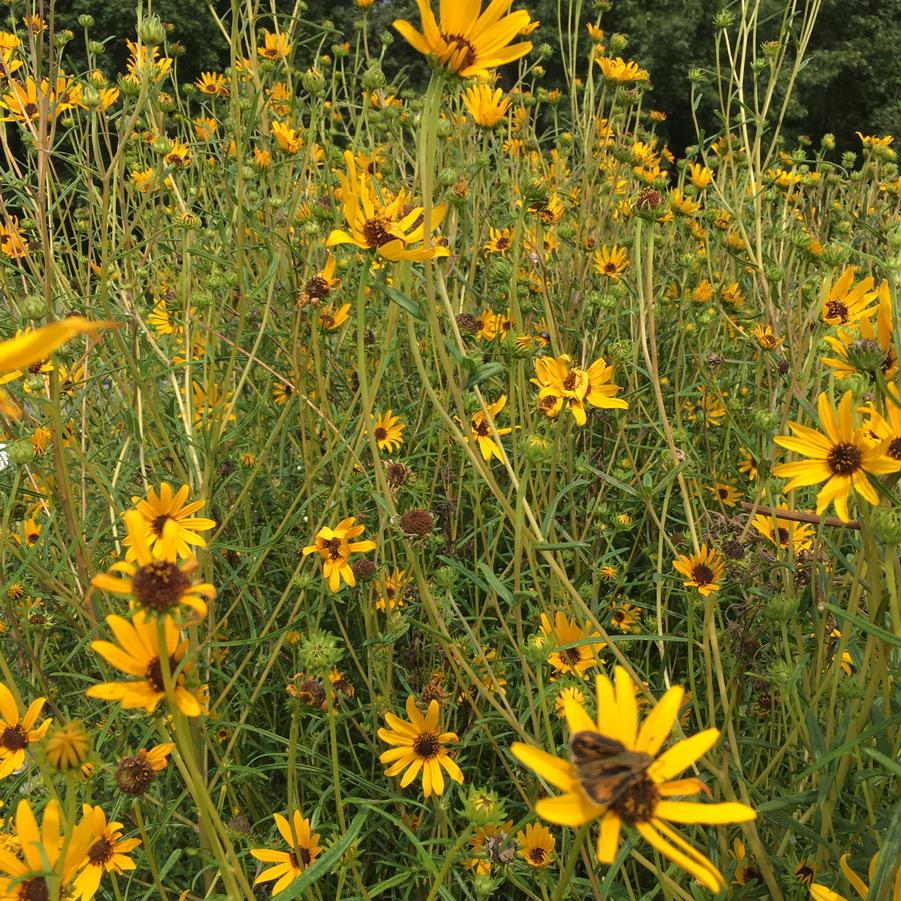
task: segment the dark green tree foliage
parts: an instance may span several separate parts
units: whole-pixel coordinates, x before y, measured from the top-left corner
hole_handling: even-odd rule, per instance
[[[901,14],[901,0],[824,0],[817,26],[783,127],[787,142],[803,133],[818,141],[826,132],[835,134],[839,149],[860,147],[854,131],[870,134],[901,133]],[[602,18],[606,33],[624,32],[630,40],[624,53],[650,71],[654,88],[649,105],[668,114],[660,133],[678,153],[696,140],[690,105],[689,67],[710,70],[714,63],[714,14],[725,5],[719,0],[617,0]],[[184,50],[177,57],[177,76],[184,81],[194,80],[201,71],[225,67],[229,59],[228,45],[211,17],[205,0],[156,0],[153,11],[172,26],[171,39]],[[370,55],[380,59],[389,78],[404,72],[408,87],[422,88],[429,74],[425,61],[391,30],[391,22],[398,16],[419,23],[415,0],[379,0],[368,10]],[[91,39],[108,41],[105,65],[109,71],[121,71],[128,56],[124,38],[135,33],[135,0],[68,0],[57,4],[57,28],[70,28],[79,36],[78,15],[89,12],[95,19]],[[301,22],[296,23],[297,64],[303,66],[314,64],[317,53],[343,40],[353,45],[362,37],[358,26],[362,13],[351,0],[308,0]],[[546,41],[555,51],[542,62],[547,71],[543,86],[565,88],[556,35],[559,8],[565,19],[571,0],[531,0],[523,4],[543,25],[532,37],[536,45]],[[719,132],[713,86],[708,84],[697,110],[700,125],[708,137]],[[759,35],[761,42],[776,36],[784,6],[781,0],[764,0],[772,12],[767,22],[773,33]],[[294,8],[293,0],[276,0],[276,11],[287,20]],[[212,0],[227,20],[231,0]],[[583,21],[587,21],[592,4],[584,2]]]

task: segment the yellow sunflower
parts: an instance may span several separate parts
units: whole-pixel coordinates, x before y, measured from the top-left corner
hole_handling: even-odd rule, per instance
[[[270,33],[265,27],[263,31],[264,43],[263,47],[258,47],[257,52],[260,57],[264,59],[271,60],[284,59],[288,57],[293,47],[284,33]]]
[[[494,439],[491,428],[495,419],[503,409],[506,404],[507,396],[502,394],[499,399],[488,406],[488,419],[481,410],[475,411],[471,417],[470,440],[478,446],[484,460],[488,461],[494,458],[499,460],[503,459],[501,451]],[[497,437],[509,434],[514,430],[510,428],[498,428],[495,424],[494,433]]]
[[[512,246],[512,233],[510,228],[505,228],[497,229],[493,227],[489,227],[489,239],[485,244],[483,248],[486,253],[497,253],[505,256]]]
[[[557,358],[542,356],[535,361],[536,378],[529,380],[539,387],[538,409],[548,417],[554,418],[565,408],[570,411],[579,426],[583,426],[587,420],[585,404],[605,409],[628,409],[628,402],[614,396],[622,389],[612,383],[613,367],[606,364],[603,358],[596,359],[586,371],[573,365],[570,357],[564,355]]]
[[[317,321],[320,327],[328,331],[332,331],[336,330],[347,321],[349,315],[350,303],[346,303],[336,310],[329,306],[323,308],[317,317]]]
[[[438,245],[427,247],[412,247],[441,225],[446,213],[446,205],[440,204],[432,208],[430,222],[426,227],[422,206],[409,207],[407,194],[403,189],[390,201],[383,203],[374,187],[370,173],[359,171],[352,151],[345,151],[344,156],[347,172],[337,174],[341,184],[343,211],[348,230],[336,229],[331,232],[326,242],[328,247],[344,244],[351,244],[365,250],[372,250],[385,259],[395,262],[401,260],[429,260],[449,254],[448,248]]]
[[[510,98],[504,96],[502,89],[498,88],[493,89],[482,81],[464,91],[463,103],[474,123],[482,128],[494,128],[504,117],[512,102]]]
[[[254,881],[254,885],[269,881],[278,880],[272,889],[272,896],[277,895],[285,889],[308,868],[323,851],[319,843],[320,835],[311,830],[310,820],[302,817],[301,811],[295,810],[290,822],[280,814],[273,815],[278,831],[291,850],[287,851],[259,848],[251,849],[251,855],[262,862],[272,865],[260,873]]]
[[[547,827],[539,823],[534,823],[528,825],[516,835],[518,849],[518,853],[529,866],[540,869],[545,867],[551,862],[556,842],[555,838]]]
[[[693,552],[689,555],[681,555],[673,561],[674,568],[684,576],[684,586],[689,587],[696,587],[702,596],[706,596],[713,592],[719,590],[725,567],[725,559],[712,548],[708,548],[706,544],[702,544],[698,552]]]
[[[7,846],[0,848],[0,897],[11,900],[46,899],[56,896],[51,893],[51,887],[55,885],[62,889],[61,896],[69,898],[68,889],[73,877],[86,858],[92,839],[91,823],[84,820],[70,828],[66,826],[66,817],[57,801],[51,798],[44,809],[40,828],[28,800],[22,798],[17,805],[15,816],[14,846],[25,859],[20,859]]]
[[[614,245],[609,248],[604,244],[594,255],[594,268],[598,273],[606,278],[618,281],[628,265],[628,261],[625,248]]]
[[[808,523],[799,523],[781,518],[768,516],[761,514],[757,514],[753,517],[751,525],[760,534],[777,547],[784,549],[793,548],[796,554],[801,551],[812,547],[815,531],[812,525]]]
[[[853,267],[848,267],[834,284],[828,287],[823,296],[821,317],[825,324],[842,326],[872,317],[876,309],[872,304],[878,293],[873,290],[874,281],[870,276],[853,285],[855,271]]]
[[[795,437],[779,436],[774,438],[775,443],[810,459],[776,465],[773,470],[776,476],[790,478],[785,491],[826,482],[818,493],[816,511],[820,515],[833,502],[839,518],[844,522],[849,522],[848,498],[852,491],[859,493],[863,499],[874,505],[878,505],[879,497],[868,476],[888,473],[897,470],[897,462],[885,455],[891,439],[872,444],[867,440],[865,429],[854,427],[852,408],[852,393],[848,390],[835,410],[825,393],[820,394],[818,400],[818,412],[825,434],[796,422],[789,422]]]
[[[340,590],[342,578],[351,588],[357,584],[349,560],[352,553],[363,553],[375,549],[376,544],[373,540],[352,541],[363,533],[365,528],[362,524],[355,524],[355,517],[348,517],[339,522],[335,528],[323,527],[316,535],[313,544],[303,548],[303,557],[317,552],[322,559],[322,578],[327,581],[332,592]]]
[[[860,876],[851,868],[848,862],[851,855],[846,853],[840,857],[840,867],[843,874],[861,901],[867,901],[870,896],[870,889]],[[819,884],[810,884],[810,897],[816,901],[849,901],[844,896]],[[901,901],[901,861],[897,862],[890,896],[886,895],[886,901]],[[871,857],[867,875],[871,884],[879,857],[879,851]]]
[[[711,486],[707,486],[707,490],[716,497],[726,506],[731,507],[735,506],[741,497],[740,492],[732,486],[726,483],[720,482],[716,482]]]
[[[162,666],[157,619],[142,610],[137,610],[130,621],[117,615],[107,615],[106,621],[118,642],[97,641],[91,642],[91,648],[111,665],[132,678],[125,681],[101,683],[86,689],[86,696],[121,703],[124,709],[142,708],[151,714],[166,696]],[[200,701],[185,687],[186,675],[191,671],[191,663],[182,666],[188,647],[188,641],[182,637],[170,615],[161,620],[175,703],[184,715],[193,717],[201,714]]]
[[[754,809],[737,802],[703,804],[673,799],[705,791],[705,785],[698,778],[675,778],[701,758],[719,739],[718,729],[708,729],[659,752],[675,723],[683,698],[682,687],[672,686],[640,724],[634,683],[628,673],[617,665],[614,682],[600,674],[596,680],[598,720],[594,721],[581,705],[567,700],[565,711],[570,734],[571,760],[560,759],[536,747],[517,742],[510,747],[514,757],[564,794],[539,800],[534,807],[537,815],[550,822],[575,828],[600,818],[600,828],[596,851],[600,863],[612,864],[617,855],[622,822],[636,830],[655,849],[715,893],[725,888],[725,881],[714,865],[671,827],[668,823],[711,824],[742,822],[757,818]],[[606,758],[611,765],[602,770],[600,766]]]
[[[834,353],[835,357],[823,357],[821,361],[832,369],[832,375],[838,380],[860,373],[873,382],[880,372],[886,380],[891,380],[897,371],[897,362],[894,343],[892,304],[888,282],[883,280],[879,287],[875,327],[872,318],[866,317],[858,321],[855,328],[839,328],[834,335],[827,335],[824,339]]]
[[[298,305],[303,306],[309,303],[314,305],[325,301],[340,284],[340,280],[335,277],[336,263],[336,258],[333,253],[328,253],[325,266],[314,276],[306,282],[298,299]]]
[[[152,552],[148,543],[143,516],[138,510],[129,510],[124,515],[134,562],[120,561],[113,564],[108,572],[95,575],[90,584],[115,594],[131,596],[141,609],[158,613],[167,613],[182,605],[193,611],[198,621],[206,617],[208,609],[206,600],[216,598],[216,589],[212,584],[204,582],[193,585],[191,575],[198,567],[197,561],[192,558],[180,566],[176,562],[176,547],[178,539],[178,527],[174,519],[167,520],[160,540],[156,543]]]
[[[393,573],[385,576],[385,587],[383,592],[376,601],[376,609],[382,612],[388,612],[406,605],[406,589],[409,583],[409,579],[403,570],[395,569]]]
[[[424,55],[434,57],[444,69],[463,78],[477,77],[487,79],[490,70],[521,58],[531,51],[532,43],[528,41],[511,44],[512,40],[531,24],[529,13],[522,10],[507,14],[514,0],[493,0],[485,11],[481,11],[481,0],[467,0],[460,2],[440,1],[440,22],[436,20],[428,0],[417,0],[423,32],[418,32],[408,21],[397,19],[392,25],[415,49]]]
[[[551,640],[553,648],[546,660],[553,667],[556,674],[569,673],[583,679],[588,679],[587,670],[600,665],[599,653],[606,645],[598,632],[592,631],[589,623],[582,629],[574,619],[570,620],[563,611],[556,611],[553,625],[547,615],[542,613],[540,617],[540,631],[546,642]]]
[[[75,897],[82,899],[92,899],[98,890],[103,872],[118,874],[135,869],[136,865],[127,855],[141,844],[140,838],[122,839],[123,823],[116,821],[107,822],[106,816],[101,807],[84,804],[83,809],[83,822],[90,824],[92,841],[88,849],[83,867],[73,884]]]
[[[183,559],[193,557],[192,547],[206,547],[206,541],[197,533],[215,528],[216,521],[208,518],[194,516],[205,504],[204,500],[188,501],[189,485],[182,485],[175,494],[167,482],[162,482],[158,491],[151,487],[144,499],[135,495],[131,498],[144,523],[146,539],[151,552],[162,539],[164,529],[168,523],[174,523],[176,527],[175,539],[177,556]],[[137,559],[130,531],[129,536],[122,543],[127,547],[126,560],[131,561]]]
[[[456,783],[463,784],[463,773],[449,755],[445,745],[458,741],[458,736],[452,732],[443,732],[439,724],[439,703],[435,700],[431,701],[424,717],[417,708],[415,696],[409,695],[406,706],[409,723],[391,713],[386,713],[385,718],[388,728],[379,728],[378,733],[380,739],[393,747],[381,754],[379,759],[382,764],[389,764],[384,775],[391,777],[401,774],[400,788],[407,787],[421,772],[424,797],[443,794],[445,785],[442,767]]]
[[[37,720],[47,699],[42,697],[34,700],[29,706],[24,716],[20,718],[19,708],[12,693],[4,684],[0,683],[0,758],[0,779],[5,778],[23,766],[25,762],[25,753],[28,745],[41,740],[52,725],[52,718],[48,717],[36,728]]]
[[[402,432],[407,426],[393,415],[393,411],[389,409],[385,414],[378,414],[371,428],[379,449],[392,453],[400,447],[403,441]]]

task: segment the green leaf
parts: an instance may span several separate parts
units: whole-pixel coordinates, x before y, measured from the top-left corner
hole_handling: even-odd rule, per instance
[[[880,627],[875,625],[865,618],[849,613],[842,608],[833,604],[827,603],[824,606],[838,617],[850,622],[860,630],[866,634],[870,634],[884,641],[897,647],[901,647],[901,636],[897,636],[890,632]]]
[[[588,484],[588,481],[583,479],[576,479],[565,486],[558,492],[551,502],[550,506],[546,513],[542,522],[541,530],[543,535],[547,535],[552,524],[557,507],[560,501],[570,492],[577,488]]]
[[[485,578],[497,594],[510,604],[514,604],[514,597],[508,588],[502,584],[495,574],[485,562],[479,561],[479,569]]]
[[[330,873],[361,830],[367,818],[367,813],[359,812],[347,828],[344,834],[308,868],[304,870],[298,878],[283,890],[279,897],[287,901],[298,897],[319,879]]]
[[[469,374],[464,384],[464,388],[471,389],[484,382],[490,379],[505,373],[506,369],[502,363],[495,361],[481,364],[475,367],[474,371]]]
[[[388,286],[383,286],[383,290],[390,300],[397,304],[402,309],[414,318],[420,321],[426,321],[417,301],[395,288]]]

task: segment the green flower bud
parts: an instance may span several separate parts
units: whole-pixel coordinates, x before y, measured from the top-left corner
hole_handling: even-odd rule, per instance
[[[21,311],[23,318],[31,320],[41,318],[45,315],[47,310],[45,302],[43,298],[37,295],[27,295],[24,299],[21,305]]]
[[[504,804],[495,792],[473,786],[468,790],[463,803],[463,807],[459,812],[464,819],[476,826],[484,826],[502,823],[506,817]]]
[[[85,29],[91,28],[95,23],[94,17],[88,14],[82,14],[77,17],[77,22],[79,26]]]
[[[34,460],[35,454],[34,448],[30,440],[26,439],[20,439],[13,442],[7,446],[6,451],[10,463],[19,466],[29,464]]]
[[[456,584],[458,575],[455,569],[446,565],[439,568],[434,574],[435,583],[438,588],[445,592],[452,592]]]
[[[166,30],[158,16],[155,15],[146,17],[139,23],[138,34],[140,41],[150,47],[155,47],[163,44],[166,38]]]
[[[91,54],[95,56],[100,55],[104,53],[106,48],[104,43],[100,42],[91,40],[88,44],[88,48]]]
[[[450,138],[454,131],[453,125],[447,119],[440,119],[437,124],[436,128],[436,132],[439,138],[445,139]]]
[[[901,543],[901,508],[877,507],[872,513],[872,526],[877,536],[884,542],[888,544],[894,544]]]
[[[540,464],[549,460],[552,454],[552,450],[547,440],[541,436],[535,435],[525,435],[522,439],[520,445],[522,453],[526,460],[534,465]]]
[[[611,361],[620,362],[624,362],[632,359],[634,347],[631,339],[618,339],[608,344],[608,355]]]
[[[714,17],[714,27],[718,29],[725,29],[731,26],[735,20],[735,14],[727,10],[720,10]]]
[[[777,593],[768,600],[764,610],[764,617],[771,622],[783,624],[787,623],[793,620],[799,608],[799,600],[794,596],[783,593]]]
[[[322,73],[316,67],[311,67],[304,72],[301,78],[302,84],[306,91],[313,96],[319,96],[324,92],[325,86],[325,79]]]
[[[325,675],[340,662],[344,652],[338,645],[337,637],[327,632],[320,630],[311,630],[301,641],[298,647],[298,660],[303,670],[318,675]]]
[[[88,110],[95,110],[100,107],[102,100],[100,92],[89,83],[83,86],[81,98],[83,103]]]
[[[753,426],[758,430],[765,433],[769,432],[776,428],[780,421],[780,417],[778,413],[765,410],[754,410],[752,417]]]
[[[383,87],[386,82],[386,78],[381,66],[377,63],[372,63],[364,72],[361,81],[364,90],[369,91],[373,91]]]
[[[790,692],[796,683],[797,675],[793,666],[788,662],[781,660],[776,660],[770,668],[769,677],[769,682],[783,694]]]
[[[535,633],[528,638],[525,649],[525,657],[531,665],[536,667],[545,664],[548,655],[547,642],[546,637],[540,633]]]

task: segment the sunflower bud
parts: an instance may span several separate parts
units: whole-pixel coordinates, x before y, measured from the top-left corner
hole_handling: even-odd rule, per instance
[[[95,23],[94,17],[88,14],[82,14],[77,17],[77,22],[79,26],[85,29],[91,28]]]
[[[310,67],[302,74],[301,81],[304,88],[311,96],[318,96],[323,93],[325,86],[325,80],[323,75],[320,70],[314,67]]]
[[[28,464],[32,462],[35,456],[35,450],[30,440],[26,439],[20,439],[9,444],[6,449],[6,453],[10,463],[20,466]]]
[[[468,822],[475,826],[484,826],[502,823],[506,817],[505,806],[496,793],[484,788],[470,787],[464,800],[463,808],[459,812]]]
[[[87,760],[90,750],[90,740],[80,720],[72,720],[55,731],[49,738],[46,745],[47,759],[54,768],[63,772],[67,772],[80,768]]]
[[[901,543],[901,510],[895,508],[879,507],[873,512],[872,521],[872,526],[878,537],[887,544],[894,544]]]
[[[774,595],[768,600],[764,610],[764,617],[773,623],[784,624],[792,621],[797,613],[799,606],[799,602],[797,598],[791,595],[784,593],[779,593]]]
[[[298,659],[303,669],[315,674],[327,674],[339,663],[343,655],[343,650],[339,647],[337,637],[321,630],[312,630],[302,640],[298,648]]]
[[[150,47],[160,46],[166,40],[166,31],[159,17],[155,15],[146,17],[139,23],[138,30],[138,34],[140,41]]]

